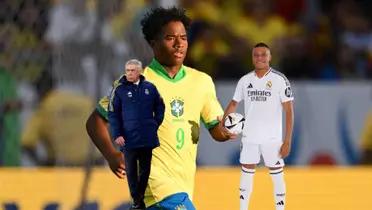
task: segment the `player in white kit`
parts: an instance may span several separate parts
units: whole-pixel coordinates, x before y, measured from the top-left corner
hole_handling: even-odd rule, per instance
[[[273,181],[276,210],[284,210],[286,189],[283,175],[284,159],[290,152],[294,117],[293,106],[293,96],[289,81],[283,74],[271,68],[269,63],[271,59],[270,48],[264,43],[257,43],[252,50],[252,59],[255,69],[242,77],[239,81],[232,99],[225,110],[224,117],[230,113],[235,112],[239,102],[244,100],[245,116],[245,124],[242,135],[242,145],[240,157],[240,162],[242,167],[240,185],[240,210],[247,210],[248,208],[250,195],[253,187],[253,177],[256,165],[260,162],[261,154],[265,164],[269,169]],[[285,113],[285,134],[283,140],[282,129],[282,109]]]

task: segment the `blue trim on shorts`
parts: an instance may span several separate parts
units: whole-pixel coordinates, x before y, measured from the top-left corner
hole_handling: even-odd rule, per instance
[[[188,195],[189,194],[182,192],[184,193],[178,193],[171,195],[167,197],[161,201],[147,208],[147,210],[196,210]]]

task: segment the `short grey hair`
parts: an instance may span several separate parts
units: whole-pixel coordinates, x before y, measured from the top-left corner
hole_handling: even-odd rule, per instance
[[[137,66],[140,71],[142,71],[142,62],[137,59],[131,59],[127,61],[125,65],[125,69],[127,66],[128,65],[133,65]]]

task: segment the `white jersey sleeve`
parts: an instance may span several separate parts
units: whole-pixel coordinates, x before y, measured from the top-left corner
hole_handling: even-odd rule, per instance
[[[280,99],[281,103],[294,100],[293,94],[289,80],[284,76],[282,77],[281,77],[280,90]]]
[[[232,99],[233,100],[237,102],[239,102],[244,99],[244,82],[245,84],[244,80],[245,76],[243,77],[239,80],[237,85],[235,91],[234,95]]]

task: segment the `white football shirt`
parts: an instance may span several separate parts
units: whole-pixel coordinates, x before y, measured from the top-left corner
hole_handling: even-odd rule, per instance
[[[293,100],[293,96],[289,81],[285,76],[285,75],[271,68],[262,78],[258,78],[254,70],[253,71],[245,75],[239,80],[233,98],[234,101],[239,102],[244,100],[245,118],[245,125],[243,131],[243,136],[242,141],[259,144],[282,141],[282,103]]]

